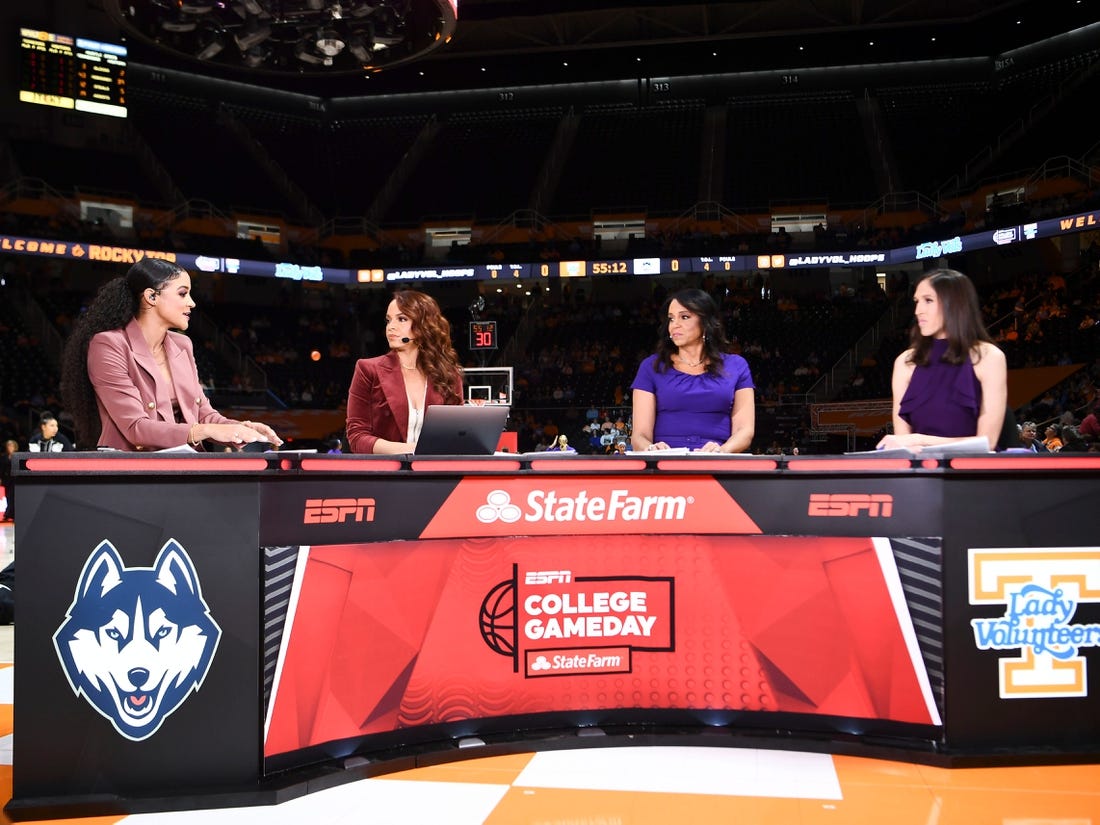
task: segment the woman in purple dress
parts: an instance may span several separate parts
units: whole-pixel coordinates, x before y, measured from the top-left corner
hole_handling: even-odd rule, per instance
[[[754,386],[748,365],[743,357],[725,352],[728,347],[717,305],[710,295],[699,289],[686,289],[673,294],[664,306],[667,323],[659,337],[656,353],[643,360],[632,383],[633,409],[632,447],[634,451],[685,448],[695,451],[735,453],[747,451],[753,438],[755,422]]]
[[[976,289],[964,274],[948,269],[930,271],[917,285],[914,294],[916,322],[911,330],[911,347],[896,358],[892,376],[893,433],[880,440],[879,448],[903,447],[917,451],[923,447],[946,444],[977,436],[986,436],[991,450],[996,446],[1004,425],[1007,400],[1007,372],[1005,355],[993,343],[983,323]]]

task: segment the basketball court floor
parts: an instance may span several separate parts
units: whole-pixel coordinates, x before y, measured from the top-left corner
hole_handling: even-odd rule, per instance
[[[945,769],[876,759],[776,750],[678,746],[672,742],[664,747],[596,748],[477,758],[358,781],[273,806],[59,820],[94,825],[123,822],[127,825],[213,825],[225,823],[356,825],[692,825],[696,823],[736,823],[746,825],[1100,825],[1100,764],[1042,767]],[[13,626],[0,627],[0,800],[10,800],[13,728]],[[0,568],[14,557],[14,528],[0,525]]]

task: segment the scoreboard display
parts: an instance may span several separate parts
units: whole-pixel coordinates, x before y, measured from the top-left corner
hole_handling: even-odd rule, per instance
[[[19,99],[23,102],[116,117],[126,117],[126,46],[23,28],[20,32],[21,70],[19,80]]]
[[[497,350],[497,321],[471,321],[469,327],[469,345],[471,350]]]

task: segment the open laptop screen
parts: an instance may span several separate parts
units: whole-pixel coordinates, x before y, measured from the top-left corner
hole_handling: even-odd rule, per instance
[[[414,451],[414,455],[493,455],[505,426],[510,408],[506,405],[430,405],[426,409],[422,429]]]

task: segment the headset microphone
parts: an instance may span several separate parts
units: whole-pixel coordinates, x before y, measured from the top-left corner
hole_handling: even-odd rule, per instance
[[[404,337],[400,339],[402,343],[409,343],[411,339],[408,337]]]

